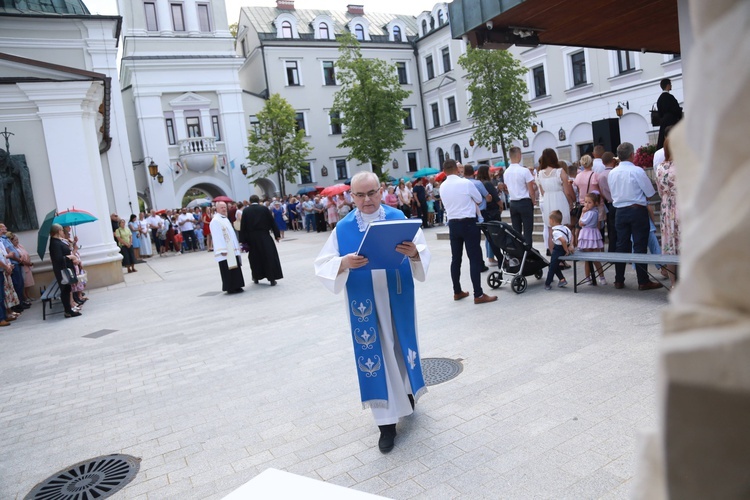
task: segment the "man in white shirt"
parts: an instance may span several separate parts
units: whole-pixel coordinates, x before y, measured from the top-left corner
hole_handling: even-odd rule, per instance
[[[593,161],[592,168],[593,172],[598,175],[605,170],[605,166],[602,160],[602,157],[605,152],[604,146],[600,145],[596,145],[593,150]]]
[[[649,233],[649,216],[647,199],[656,193],[650,180],[642,168],[637,166],[632,163],[634,148],[631,143],[625,142],[618,146],[617,151],[620,162],[617,168],[612,170],[608,176],[608,184],[612,199],[612,203],[616,210],[617,253],[647,253]],[[639,290],[649,290],[662,287],[661,283],[649,280],[645,264],[637,264],[636,269]],[[624,279],[625,263],[617,263],[615,281],[614,285],[616,289],[624,289]]]
[[[484,294],[481,284],[481,270],[484,264],[480,241],[480,229],[477,223],[477,206],[482,201],[482,197],[477,189],[469,180],[459,177],[457,164],[455,160],[449,159],[444,162],[444,171],[447,177],[440,187],[441,200],[450,217],[448,222],[452,257],[451,264],[451,276],[454,292],[454,300],[459,300],[468,297],[469,293],[462,290],[460,282],[460,278],[463,248],[465,246],[470,265],[470,275],[473,287],[475,305],[496,301],[497,297]]]
[[[522,235],[528,246],[533,244],[533,225],[535,200],[534,179],[530,171],[521,165],[521,150],[517,147],[510,147],[509,154],[511,163],[504,174],[504,180],[509,194],[511,223],[515,231]]]
[[[225,202],[220,201],[216,203],[216,211],[210,223],[210,229],[213,236],[215,259],[218,263],[222,282],[222,291],[232,294],[244,292],[244,280],[241,269],[240,246],[231,222],[227,218],[228,209]]]
[[[189,250],[195,251],[197,248],[197,243],[194,230],[194,222],[195,220],[192,214],[188,213],[186,208],[183,208],[177,219],[177,223],[182,234],[185,247]]]

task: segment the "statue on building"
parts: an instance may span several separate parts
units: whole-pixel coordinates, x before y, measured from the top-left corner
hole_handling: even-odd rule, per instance
[[[10,231],[17,232],[39,228],[38,223],[30,178],[30,173],[26,162],[25,155],[10,155],[7,150],[0,148],[0,219]]]

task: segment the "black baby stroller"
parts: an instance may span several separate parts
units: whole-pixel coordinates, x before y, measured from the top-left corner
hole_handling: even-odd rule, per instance
[[[538,279],[542,278],[544,274],[543,269],[549,266],[548,261],[535,249],[524,241],[522,235],[515,231],[510,224],[497,221],[489,221],[479,224],[499,262],[498,266],[500,270],[491,272],[487,279],[487,285],[494,289],[498,288],[503,284],[510,284],[513,291],[518,294],[523,293],[527,287],[526,276],[534,276]]]

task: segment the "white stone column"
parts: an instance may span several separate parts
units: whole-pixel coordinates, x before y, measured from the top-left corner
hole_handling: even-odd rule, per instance
[[[150,157],[157,164],[164,179],[163,184],[159,184],[156,179],[148,176],[149,187],[151,191],[155,209],[174,208],[174,189],[170,166],[170,160],[161,101],[161,93],[157,91],[151,92],[137,91],[134,95],[136,102],[136,109],[139,114],[138,119],[138,126],[144,158],[144,163],[139,168],[147,169],[151,160],[145,157]]]
[[[184,0],[183,7],[184,5],[184,11],[186,26],[187,31],[189,36],[199,36],[201,35],[197,12],[197,8],[195,0]]]
[[[210,110],[207,108],[203,108],[199,110],[200,114],[201,128],[202,132],[202,136],[209,137],[213,135],[213,129],[211,121]]]
[[[174,35],[171,11],[170,10],[169,0],[156,0],[157,19],[159,31],[161,36],[166,36],[170,37]]]
[[[97,81],[70,82],[18,83],[18,87],[37,107],[37,114],[41,120],[44,133],[44,138],[54,192],[55,204],[58,212],[73,208],[87,211],[99,218],[97,222],[76,226],[76,232],[82,245],[81,254],[86,264],[91,266],[120,261],[121,256],[113,237],[110,222],[110,214],[97,138],[95,117],[103,94],[102,84]]]
[[[247,179],[240,171],[240,165],[247,162],[247,128],[242,101],[242,95],[241,90],[217,91],[219,103],[219,116],[222,138],[226,149],[228,161],[230,165],[229,169],[230,181],[233,189],[232,198],[236,200],[246,200],[252,194],[250,185]],[[231,169],[231,160],[234,160],[235,169]]]
[[[186,122],[183,109],[173,109],[177,137],[177,141],[188,138]]]

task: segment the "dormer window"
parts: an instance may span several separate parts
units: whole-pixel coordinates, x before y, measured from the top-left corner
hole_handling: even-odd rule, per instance
[[[292,24],[288,21],[283,21],[282,23],[281,30],[282,38],[293,38]]]
[[[427,23],[425,19],[423,19],[421,24],[422,30],[422,34],[423,36],[427,34],[428,30]]]
[[[329,29],[327,23],[320,23],[319,26],[319,38],[322,39],[329,39]]]
[[[443,25],[444,21],[443,11],[442,10],[438,10],[438,25],[441,26]]]
[[[393,37],[394,41],[398,42],[402,42],[402,37],[401,28],[398,26],[394,26],[393,29]]]
[[[355,37],[358,41],[363,41],[365,40],[364,27],[360,24],[356,24],[355,27],[354,31]]]

